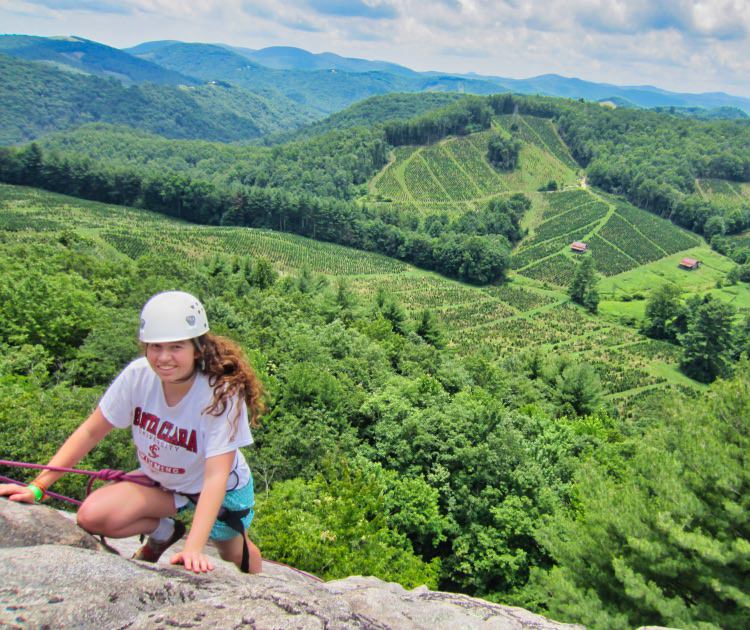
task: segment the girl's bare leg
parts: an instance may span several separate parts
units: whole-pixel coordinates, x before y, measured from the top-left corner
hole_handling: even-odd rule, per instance
[[[148,487],[129,482],[119,482],[102,487],[91,494],[79,508],[77,516],[78,525],[90,533],[113,538],[121,538],[151,532],[156,528],[160,518],[174,516],[177,512],[172,494],[156,487]]]
[[[241,567],[243,548],[243,543],[242,536],[238,535],[231,539],[222,541],[213,541],[217,548],[222,559],[228,561],[235,563],[238,567]],[[245,532],[244,537],[248,545],[249,555],[249,572],[254,574],[262,572],[262,559],[260,550],[249,538]]]

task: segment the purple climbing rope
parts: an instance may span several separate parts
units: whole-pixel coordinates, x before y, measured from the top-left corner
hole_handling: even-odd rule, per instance
[[[147,476],[141,473],[129,473],[120,470],[104,469],[97,471],[92,471],[70,468],[26,463],[9,460],[0,460],[0,466],[48,470],[57,472],[82,474],[90,477],[86,490],[86,497],[91,493],[94,482],[98,480],[105,481],[127,481],[146,486],[154,486],[159,485]],[[46,494],[51,497],[69,502],[76,505],[81,505],[81,501],[52,492],[47,490]],[[0,475],[0,481],[12,483],[25,486],[25,483]]]

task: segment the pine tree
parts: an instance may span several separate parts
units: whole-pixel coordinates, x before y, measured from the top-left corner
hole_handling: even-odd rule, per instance
[[[581,623],[593,630],[659,626],[708,629],[747,628],[750,617],[750,520],[750,468],[746,462],[750,446],[750,364],[740,363],[735,381],[719,381],[702,400],[670,398],[655,415],[664,419],[626,447],[633,454],[625,470],[614,476],[607,463],[588,462],[578,480],[575,512],[554,518],[540,535],[556,564],[550,571],[536,571],[526,591],[526,602],[540,602],[549,617]]]
[[[415,332],[428,343],[438,348],[442,348],[444,344],[442,332],[436,317],[430,309],[424,309],[421,313]]]
[[[393,331],[403,335],[407,333],[406,316],[404,309],[395,300],[391,300],[386,302],[381,310],[382,316],[391,323]]]
[[[598,288],[598,276],[595,269],[594,262],[591,256],[586,255],[582,259],[578,266],[568,291],[569,295],[573,301],[583,306],[588,310],[593,313],[597,311],[599,299]]]
[[[255,263],[249,277],[250,284],[261,289],[265,289],[271,286],[276,282],[278,275],[269,261],[263,258],[259,258]]]
[[[708,295],[699,300],[692,300],[688,303],[687,330],[680,338],[683,349],[683,356],[680,365],[681,369],[690,377],[702,382],[710,382],[719,377],[725,377],[731,374],[732,368],[731,361],[734,343],[732,324],[735,312],[732,306]]]
[[[680,301],[680,289],[674,285],[668,284],[662,284],[651,292],[645,307],[645,320],[642,327],[642,332],[648,336],[657,339],[676,340],[681,317],[685,313]]]

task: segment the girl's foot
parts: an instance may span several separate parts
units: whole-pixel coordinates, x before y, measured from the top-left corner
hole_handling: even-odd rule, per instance
[[[183,537],[186,531],[185,525],[180,520],[175,520],[174,525],[174,531],[171,537],[166,541],[160,542],[154,541],[150,535],[146,542],[141,548],[136,551],[132,557],[134,559],[151,563],[156,563],[163,553],[172,545]]]

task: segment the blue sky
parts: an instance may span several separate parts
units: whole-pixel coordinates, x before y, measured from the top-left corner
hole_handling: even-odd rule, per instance
[[[0,0],[0,28],[2,32],[41,35],[78,35],[120,48],[159,39],[224,43],[251,48],[279,45],[298,46],[307,50],[395,62],[419,70],[466,72],[521,78],[550,73],[624,85],[652,85],[676,91],[720,91],[750,97],[750,0],[545,0],[437,0],[429,3],[419,0],[177,0]]]

